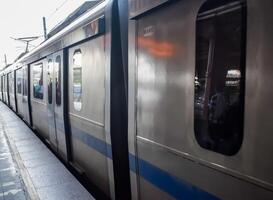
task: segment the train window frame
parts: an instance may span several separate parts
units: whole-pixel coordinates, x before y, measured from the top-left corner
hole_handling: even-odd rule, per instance
[[[51,58],[47,60],[47,86],[48,100],[47,98],[48,104],[50,104],[51,106],[53,98],[52,96],[53,90],[52,86],[53,88],[53,61]]]
[[[44,98],[44,80],[43,73],[44,75],[43,63],[39,62],[41,63],[34,64],[32,67],[32,82],[33,98],[34,98],[38,100],[43,100]],[[40,86],[39,91],[36,92],[35,89],[38,84]],[[36,78],[37,76],[37,80],[35,80]]]
[[[194,130],[195,138],[200,146],[208,150],[228,156],[233,156],[240,150],[243,140],[244,118],[245,73],[246,51],[246,0],[240,1],[233,0],[220,2],[216,2],[212,0],[207,0],[200,7],[196,21],[196,40],[194,88]]]
[[[73,69],[72,67],[73,72],[72,74],[73,78],[72,79],[73,83],[72,87],[73,99],[73,104],[74,110],[78,111],[79,113],[82,109],[82,71],[82,53],[81,49],[76,49],[73,54]],[[75,77],[76,77],[78,76],[81,78],[77,78],[77,84]],[[76,76],[76,73],[80,74]],[[81,86],[78,86],[79,85]]]
[[[62,64],[62,59],[60,55],[56,56],[54,63],[55,75],[55,90],[56,102],[56,106],[61,106],[62,102],[62,82],[61,78],[62,72],[61,74]],[[55,65],[58,64],[58,66]],[[57,61],[58,59],[58,63]]]

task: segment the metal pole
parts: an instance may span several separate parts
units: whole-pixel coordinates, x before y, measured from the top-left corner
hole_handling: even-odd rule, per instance
[[[5,66],[7,66],[7,59],[6,54],[4,54],[4,58]]]
[[[43,17],[43,23],[44,37],[45,41],[47,39],[47,35],[46,24],[46,19],[47,18]]]
[[[26,45],[25,53],[28,53],[29,41],[28,42],[27,40]]]

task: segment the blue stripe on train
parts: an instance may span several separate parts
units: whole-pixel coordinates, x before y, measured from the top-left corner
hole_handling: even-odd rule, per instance
[[[111,145],[110,145],[103,141],[91,135],[80,130],[76,128],[72,127],[72,135],[75,139],[76,138],[86,144],[90,147],[97,151],[105,156],[106,156],[111,159],[112,159],[112,150]]]
[[[144,178],[144,179],[170,195],[177,199],[184,199],[189,200],[187,199],[202,200],[218,200],[220,199],[211,194],[181,179],[161,169],[142,159],[138,158],[132,154],[129,154],[130,170],[137,173]],[[72,136],[76,138],[89,146],[105,156],[112,159],[112,150],[110,145],[103,141],[93,136],[79,130],[75,128],[72,128]],[[138,164],[138,169],[136,168]]]

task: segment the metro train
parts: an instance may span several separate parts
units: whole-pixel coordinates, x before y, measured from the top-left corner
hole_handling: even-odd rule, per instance
[[[273,0],[104,0],[81,16],[75,21],[8,67],[1,71],[1,91],[0,98],[46,141],[55,153],[61,157],[63,161],[88,179],[105,196],[99,198],[120,199],[230,199],[234,200],[247,199],[273,199],[273,122],[273,108],[270,104],[273,100],[273,60],[271,56],[273,49]]]

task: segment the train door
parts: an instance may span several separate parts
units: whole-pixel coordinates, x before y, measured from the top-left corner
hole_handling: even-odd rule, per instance
[[[10,93],[9,95],[10,91],[9,84],[10,77],[10,73],[9,72],[6,76],[6,87],[7,91],[6,89],[7,93],[6,91],[7,97],[7,105],[10,106]]]
[[[9,75],[5,74],[4,85],[5,83],[5,101],[8,106],[9,104],[8,91],[8,76]]]
[[[63,112],[63,101],[62,94],[63,89],[62,85],[63,79],[62,80],[63,68],[63,57],[62,52],[58,52],[48,57],[47,62],[47,77],[48,97],[47,104],[48,114],[50,142],[54,150],[60,154],[66,160],[66,144],[64,127]]]
[[[55,150],[57,150],[57,142],[56,129],[54,111],[54,99],[55,101],[54,95],[53,93],[55,84],[54,83],[54,72],[53,67],[54,65],[53,60],[53,56],[49,56],[47,59],[47,83],[48,93],[47,106],[48,120],[49,138],[51,145],[54,149]]]
[[[2,76],[3,86],[3,102],[6,103],[6,88],[5,85],[6,87],[5,80],[5,75]]]
[[[71,163],[75,166],[79,166],[82,171],[92,180],[96,180],[96,186],[108,196],[110,197],[110,193],[108,169],[108,159],[106,138],[105,121],[105,62],[104,37],[100,36],[87,42],[80,44],[69,49],[69,117],[71,129],[71,149],[72,159]]]
[[[59,156],[60,154],[65,160],[67,157],[67,151],[66,140],[64,123],[63,110],[63,52],[61,51],[62,52],[58,52],[53,55],[54,63],[54,68],[53,66],[54,74],[54,88],[53,95],[55,100],[54,109],[54,114],[56,129],[57,144]]]
[[[30,126],[30,118],[29,111],[28,94],[28,68],[29,67],[26,66],[22,67],[22,83],[23,87],[22,92],[22,110],[23,120],[27,122]]]
[[[30,94],[31,112],[32,126],[48,143],[50,142],[49,135],[48,125],[47,120],[48,120],[47,105],[47,92],[46,81],[45,81],[47,77],[47,61],[46,59],[42,59],[30,65]]]
[[[23,116],[22,99],[22,89],[23,83],[22,85],[23,79],[23,73],[22,73],[23,71],[21,67],[20,69],[16,70],[16,84],[15,82],[16,88],[16,99],[17,111],[20,116]]]
[[[8,85],[9,91],[8,89],[9,93],[8,91],[9,99],[9,105],[11,108],[11,109],[15,111],[16,110],[15,101],[14,86],[14,71],[11,71],[8,75]]]

